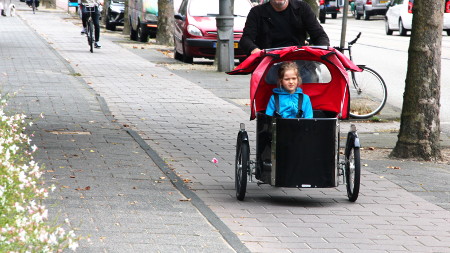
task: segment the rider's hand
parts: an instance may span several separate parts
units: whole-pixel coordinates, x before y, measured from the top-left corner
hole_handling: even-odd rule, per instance
[[[252,50],[251,53],[252,54],[259,53],[259,52],[263,50],[260,50],[262,49],[256,48]]]

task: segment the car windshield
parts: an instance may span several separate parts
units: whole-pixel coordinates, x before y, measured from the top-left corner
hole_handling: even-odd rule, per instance
[[[219,0],[212,1],[210,0],[204,1],[206,0],[192,0],[190,6],[189,12],[191,16],[215,16],[219,15]],[[252,6],[247,0],[234,0],[234,16],[241,16],[246,17],[248,14]]]

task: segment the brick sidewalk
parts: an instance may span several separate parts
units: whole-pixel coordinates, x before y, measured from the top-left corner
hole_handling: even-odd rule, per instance
[[[21,17],[37,30],[92,88],[104,98],[116,120],[121,124],[129,125],[181,176],[196,193],[239,238],[253,252],[446,252],[450,252],[450,212],[412,194],[381,176],[363,170],[360,199],[355,203],[348,203],[344,185],[334,189],[298,189],[276,188],[263,185],[249,184],[246,201],[238,203],[234,196],[234,146],[239,123],[248,121],[248,115],[239,108],[215,96],[210,92],[135,55],[107,40],[102,40],[103,48],[90,55],[84,37],[79,36],[80,28],[64,20],[65,15],[61,13],[42,13],[33,17],[30,13],[20,13]],[[254,122],[249,122],[251,146],[255,147]],[[219,160],[218,165],[210,162],[213,156]]]
[[[69,218],[76,230],[76,234],[91,238],[89,242],[84,239],[78,252],[234,252],[239,249],[246,250],[236,238],[234,243],[232,233],[228,230],[212,226],[207,219],[212,219],[199,212],[199,206],[205,208],[204,204],[186,195],[187,189],[180,192],[170,180],[175,181],[176,177],[168,177],[148,155],[151,150],[145,149],[124,129],[117,123],[112,122],[105,104],[83,80],[75,75],[72,68],[18,17],[0,19],[0,89],[2,93],[18,92],[17,96],[11,99],[9,109],[23,111],[31,118],[36,119],[32,129],[34,133],[33,142],[40,148],[35,159],[45,165],[45,181],[56,184],[57,190],[47,202],[52,217]],[[52,13],[38,12],[33,18],[52,17]],[[44,116],[43,120],[39,118],[41,112]],[[223,237],[224,232],[232,235]]]

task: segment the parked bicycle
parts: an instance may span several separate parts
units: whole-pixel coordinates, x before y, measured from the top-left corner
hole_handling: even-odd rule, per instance
[[[372,117],[381,111],[385,105],[387,98],[387,87],[382,77],[374,70],[364,65],[356,65],[364,71],[360,72],[349,71],[349,76],[351,79],[353,85],[349,85],[350,91],[350,115],[352,118],[365,119]],[[347,48],[335,48],[342,52],[347,51],[349,52],[349,59],[353,61],[351,52],[351,48],[361,36],[361,31],[355,39],[349,42]]]

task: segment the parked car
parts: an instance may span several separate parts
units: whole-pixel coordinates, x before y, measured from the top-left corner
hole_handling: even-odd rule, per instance
[[[142,42],[147,42],[149,37],[150,36],[155,38],[157,30],[158,6],[158,0],[132,0],[128,2],[128,16],[130,23],[130,40],[136,40]]]
[[[387,35],[392,35],[394,31],[399,31],[400,36],[406,36],[408,31],[412,30],[412,22],[413,12],[414,0],[392,0],[388,7],[388,9],[385,18],[385,29]],[[450,36],[450,0],[445,0],[445,6],[444,19],[443,30],[446,31],[447,35]]]
[[[320,0],[319,3],[319,19],[321,23],[325,23],[326,17],[327,14],[331,14],[332,19],[336,19],[337,17],[337,15],[340,11],[340,7],[337,2],[337,0]]]
[[[174,52],[175,59],[189,63],[193,63],[193,58],[201,57],[208,58],[214,58],[217,44],[217,35],[216,18],[219,14],[219,0],[183,0],[178,11],[175,15],[174,41],[175,45]],[[238,48],[238,43],[242,35],[248,13],[252,7],[252,3],[248,0],[234,0],[234,54],[236,59],[242,59],[246,57],[245,53],[242,49]]]
[[[105,21],[105,23],[106,29],[114,31],[115,29],[116,31],[116,26],[123,26],[124,24],[124,18],[125,0],[109,0],[105,2],[106,11],[105,16],[106,16]]]
[[[387,10],[387,5],[389,4],[389,0],[355,0],[355,9],[356,19],[360,20],[362,16],[365,20],[369,20],[371,16],[378,15],[385,15]]]

